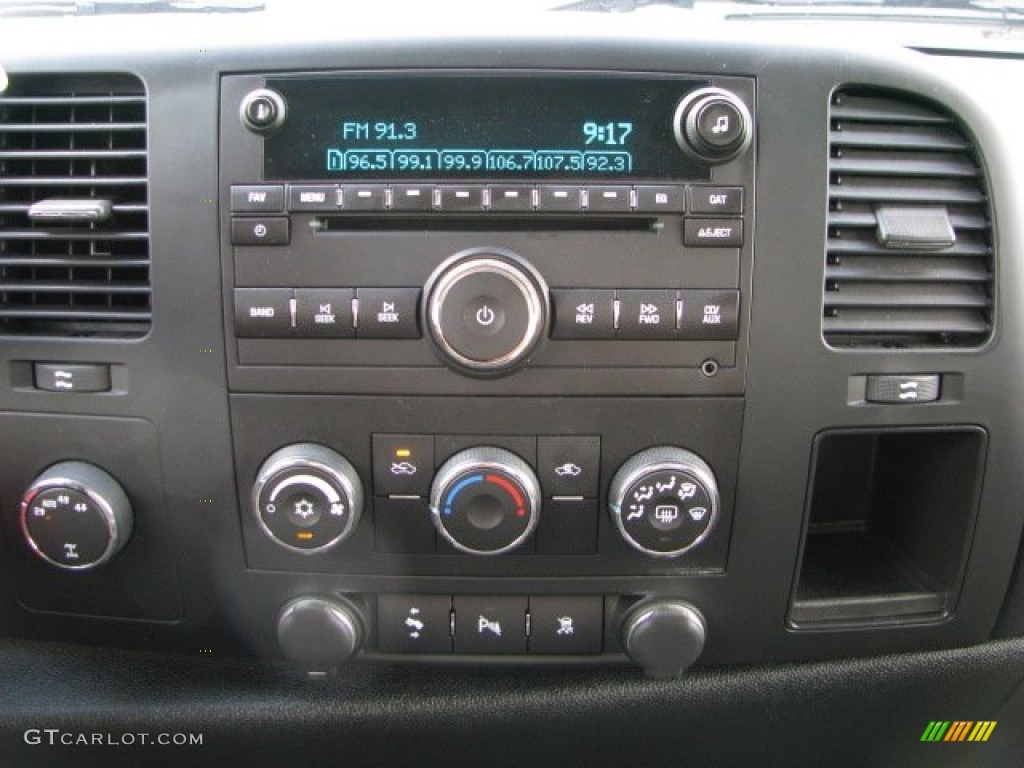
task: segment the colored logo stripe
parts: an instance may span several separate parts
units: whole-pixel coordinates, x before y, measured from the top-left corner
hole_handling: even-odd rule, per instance
[[[919,741],[926,742],[961,742],[966,741],[983,742],[988,740],[995,728],[997,721],[930,721]]]
[[[982,742],[987,741],[996,726],[996,721],[979,721],[968,738],[969,741]]]
[[[962,741],[967,735],[971,726],[973,726],[973,721],[954,721],[943,741]]]
[[[947,721],[931,721],[922,736],[920,741],[940,741],[951,724]]]

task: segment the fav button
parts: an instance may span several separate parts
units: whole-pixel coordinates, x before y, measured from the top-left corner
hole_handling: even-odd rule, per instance
[[[279,212],[283,209],[284,201],[284,187],[280,185],[233,185],[230,190],[231,210],[237,212],[251,212],[255,213],[270,212]]]

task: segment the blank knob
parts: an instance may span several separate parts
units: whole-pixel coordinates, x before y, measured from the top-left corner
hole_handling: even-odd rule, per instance
[[[703,649],[706,636],[706,624],[702,615],[694,606],[679,600],[657,600],[640,604],[629,613],[623,624],[621,636],[623,645],[633,661],[643,668],[648,677],[663,679],[677,678],[698,659]]]
[[[297,598],[286,604],[279,614],[277,632],[280,647],[285,656],[309,673],[326,673],[349,660],[361,648],[364,635],[362,622],[356,608],[339,600],[328,598],[306,596]]]

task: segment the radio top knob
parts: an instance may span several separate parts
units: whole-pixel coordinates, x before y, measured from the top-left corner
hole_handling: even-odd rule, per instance
[[[480,248],[459,253],[439,266],[427,283],[424,306],[424,323],[437,349],[446,362],[460,371],[478,375],[498,375],[510,372],[525,363],[545,334],[548,322],[548,290],[540,274],[523,259],[505,250]]]
[[[673,120],[673,128],[676,141],[682,150],[706,164],[722,163],[735,157],[749,146],[752,136],[752,120],[746,105],[733,93],[717,88],[701,88],[687,95],[678,105]]]

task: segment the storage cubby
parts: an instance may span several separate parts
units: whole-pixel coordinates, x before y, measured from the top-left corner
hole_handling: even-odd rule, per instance
[[[832,431],[820,434],[815,443],[806,526],[789,619],[790,627],[801,628],[835,625],[939,620],[953,613],[968,553],[980,488],[987,435],[979,427]]]

